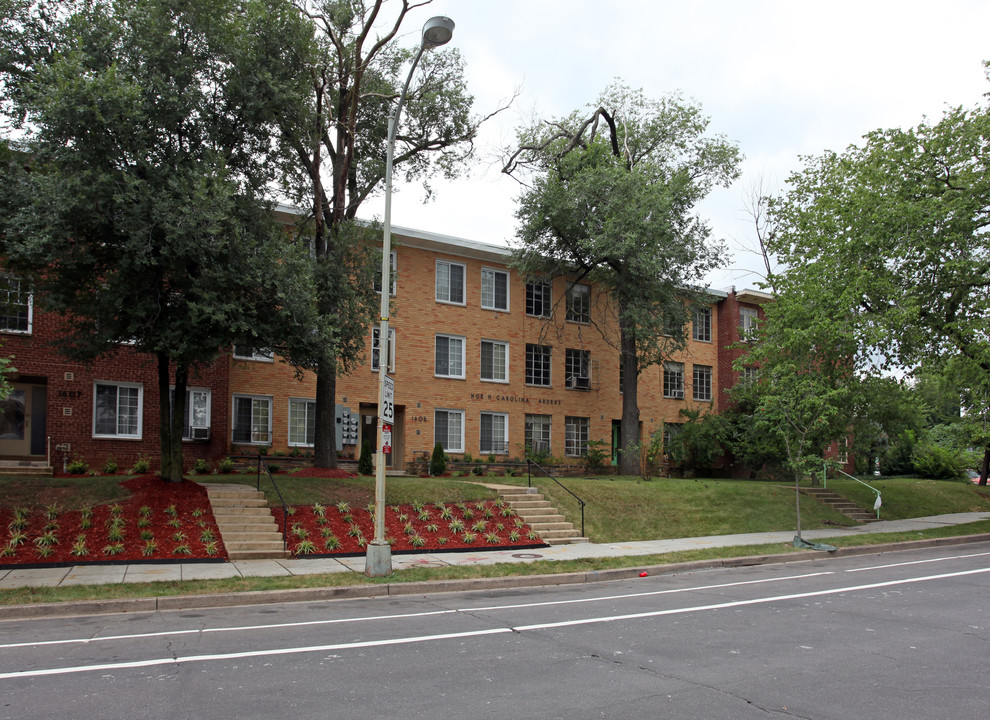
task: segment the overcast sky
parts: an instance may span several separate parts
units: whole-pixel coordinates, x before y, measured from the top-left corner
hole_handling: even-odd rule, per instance
[[[512,143],[515,128],[536,114],[542,117],[562,115],[585,107],[616,77],[656,98],[675,90],[700,102],[711,119],[710,129],[738,142],[745,157],[742,176],[731,188],[714,192],[698,211],[730,248],[729,266],[709,277],[713,288],[754,287],[759,259],[745,247],[752,247],[753,235],[745,210],[747,196],[756,182],[782,189],[788,175],[800,166],[799,156],[844,149],[872,129],[916,126],[925,116],[936,118],[949,106],[981,104],[990,88],[981,62],[990,58],[990,2],[958,0],[929,1],[783,2],[735,0],[437,0],[413,13],[408,44],[418,43],[419,29],[430,15],[447,15],[457,23],[452,42],[465,58],[469,89],[474,94],[477,113],[487,113],[519,91],[512,107],[486,126],[478,146],[479,155],[470,177],[455,183],[436,183],[436,199],[424,206],[421,188],[397,186],[392,213],[393,224],[499,245],[514,244],[516,182],[503,174],[493,156],[498,147]],[[363,216],[381,215],[383,205],[377,200],[364,205]]]

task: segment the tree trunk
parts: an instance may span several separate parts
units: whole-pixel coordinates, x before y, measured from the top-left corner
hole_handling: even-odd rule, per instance
[[[319,363],[316,373],[316,412],[314,458],[314,466],[320,468],[337,468],[335,440],[336,363],[334,359],[325,357]]]
[[[623,370],[623,380],[621,433],[619,459],[619,472],[623,475],[638,475],[640,471],[640,437],[638,399],[638,366],[635,334],[628,329],[620,314],[620,360]]]
[[[979,485],[985,487],[988,485],[988,471],[990,471],[990,444],[985,449],[980,475]]]
[[[174,394],[170,382],[170,362],[166,353],[160,351],[157,356],[159,398],[160,438],[160,476],[163,480],[171,482],[181,482],[183,478],[183,464],[182,441],[184,412],[188,369],[184,366],[179,366],[176,371],[176,382]]]

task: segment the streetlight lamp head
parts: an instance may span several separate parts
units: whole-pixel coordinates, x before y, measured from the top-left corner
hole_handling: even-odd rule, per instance
[[[429,19],[424,25],[422,32],[422,46],[427,49],[441,46],[449,42],[451,38],[455,24],[449,17],[440,16],[436,16]]]

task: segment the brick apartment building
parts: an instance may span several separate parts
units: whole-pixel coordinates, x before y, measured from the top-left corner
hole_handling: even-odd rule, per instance
[[[337,381],[337,447],[344,456],[356,457],[365,437],[374,444],[377,426],[378,361],[385,356],[395,383],[395,418],[389,467],[400,468],[430,452],[439,441],[452,456],[519,458],[528,446],[564,459],[579,459],[591,441],[602,441],[614,451],[618,447],[621,400],[618,354],[595,329],[604,323],[595,287],[558,278],[549,283],[528,284],[508,267],[509,249],[421,231],[394,228],[391,339],[383,349],[376,327],[368,327],[365,363]],[[158,453],[158,392],[154,362],[126,346],[88,365],[67,361],[50,344],[61,332],[62,318],[35,311],[30,293],[13,277],[4,278],[8,304],[0,322],[0,352],[14,357],[13,394],[4,404],[0,425],[0,460],[49,461],[58,470],[64,459],[80,455],[96,468],[112,457],[124,468],[141,454],[154,460]],[[189,380],[186,463],[201,457],[213,462],[231,453],[308,451],[313,446],[316,380],[260,349],[237,347]],[[642,433],[669,430],[682,421],[681,408],[716,409],[727,402],[726,390],[739,379],[730,364],[741,351],[730,347],[760,315],[768,294],[750,291],[712,292],[712,303],[694,315],[686,348],[660,367],[647,368],[640,377],[639,403]]]

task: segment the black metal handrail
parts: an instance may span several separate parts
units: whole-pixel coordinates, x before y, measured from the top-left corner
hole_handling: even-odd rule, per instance
[[[581,536],[586,538],[585,531],[585,501],[578,496],[572,491],[561,483],[558,479],[532,460],[527,459],[527,472],[528,486],[532,488],[532,468],[535,467],[546,477],[552,480],[565,491],[569,494],[579,503],[581,515]]]
[[[257,457],[258,466],[257,477],[257,488],[260,492],[262,469],[275,490],[281,503],[283,511],[283,525],[282,529],[283,539],[283,550],[287,549],[287,526],[288,508],[283,496],[268,467],[263,455],[259,454]]]

